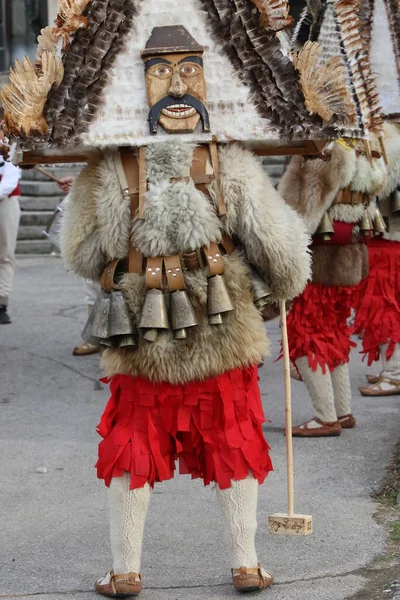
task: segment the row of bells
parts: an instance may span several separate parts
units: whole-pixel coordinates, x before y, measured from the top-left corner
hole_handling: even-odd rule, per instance
[[[381,236],[386,232],[386,226],[384,220],[379,208],[376,208],[376,212],[373,221],[367,209],[365,211],[359,223],[359,227],[361,235],[366,236],[372,235]],[[319,237],[324,241],[329,241],[335,233],[334,231],[333,224],[328,212],[326,212],[323,217],[315,235]]]
[[[93,345],[120,348],[133,348],[137,346],[137,331],[133,325],[129,310],[123,293],[119,291],[108,292],[101,290],[82,333],[82,338]],[[145,339],[150,342],[156,341],[160,331],[172,329],[176,340],[185,340],[188,336],[188,329],[198,325],[197,317],[186,290],[175,291],[168,294],[158,289],[151,289],[147,291],[139,325]],[[223,275],[216,275],[208,278],[207,311],[209,324],[215,326],[223,324],[223,315],[234,309]],[[267,302],[267,298],[271,293],[269,286],[263,281],[255,270],[251,268],[251,275],[254,303],[260,311]]]

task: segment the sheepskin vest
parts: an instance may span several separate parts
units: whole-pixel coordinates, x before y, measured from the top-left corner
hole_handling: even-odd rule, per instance
[[[259,160],[237,143],[219,147],[220,184],[227,210],[226,216],[219,218],[216,211],[217,193],[215,181],[208,186],[211,198],[196,188],[192,180],[186,178],[193,157],[194,145],[173,141],[155,144],[146,150],[148,188],[144,206],[145,220],[135,218],[131,227],[129,199],[122,195],[114,160],[115,154],[109,150],[94,159],[81,173],[74,184],[63,220],[61,235],[61,249],[67,268],[81,276],[98,280],[106,264],[115,259],[127,257],[131,241],[145,257],[170,256],[206,246],[211,242],[219,242],[224,231],[237,241],[237,250],[224,258],[226,286],[235,309],[227,313],[221,326],[210,325],[206,314],[208,273],[206,269],[184,272],[185,285],[200,325],[190,328],[187,340],[175,340],[170,330],[160,332],[156,342],[146,342],[139,333],[139,344],[135,350],[109,348],[103,353],[102,362],[107,375],[128,374],[145,377],[155,382],[163,381],[175,384],[205,379],[231,369],[258,363],[267,354],[269,347],[261,316],[254,305],[248,263],[255,265],[272,290],[271,301],[294,298],[303,290],[310,275],[309,237],[303,222],[293,210],[285,204],[263,170]],[[128,272],[120,282],[135,326],[139,325],[146,294],[145,275]]]
[[[311,246],[312,254],[312,282],[330,286],[355,286],[368,275],[368,254],[367,249],[360,235],[358,225],[366,209],[372,220],[376,211],[375,196],[386,182],[386,171],[382,158],[374,158],[372,166],[366,157],[335,143],[330,161],[324,162],[318,159],[303,162],[303,159],[297,157],[292,160],[279,188],[284,197],[305,219],[311,234],[315,234],[323,215],[327,211],[332,223],[353,225],[347,238],[325,243],[316,243]],[[348,188],[351,193],[361,193],[369,197],[369,204],[361,203],[357,204],[334,202],[343,188]]]

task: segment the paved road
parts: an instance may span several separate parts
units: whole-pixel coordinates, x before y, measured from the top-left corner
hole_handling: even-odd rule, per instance
[[[92,581],[110,566],[106,493],[93,468],[96,457],[96,426],[108,393],[97,383],[100,375],[97,356],[74,358],[70,350],[78,340],[85,313],[81,282],[65,272],[58,258],[20,258],[11,308],[13,324],[0,330],[0,598],[47,600],[93,600]],[[362,587],[363,579],[357,572],[384,549],[385,533],[373,518],[374,505],[369,496],[378,485],[398,435],[400,421],[399,398],[362,400],[357,391],[365,371],[355,351],[350,366],[358,428],[343,432],[341,437],[322,440],[295,440],[296,511],[313,514],[315,535],[303,539],[284,539],[267,534],[267,515],[285,510],[285,440],[281,432],[284,423],[282,365],[268,361],[260,372],[264,405],[269,420],[265,432],[272,449],[275,470],[261,490],[257,544],[261,561],[276,577],[277,584],[266,593],[271,600],[343,600]],[[147,525],[143,565],[145,585],[144,600],[218,600],[234,596],[229,583],[229,566],[226,557],[221,517],[213,490],[182,477],[155,489]],[[312,416],[304,385],[295,381],[293,386],[295,422]],[[275,355],[278,350],[279,332],[276,323],[270,326]],[[35,471],[42,466],[48,471],[44,474]]]

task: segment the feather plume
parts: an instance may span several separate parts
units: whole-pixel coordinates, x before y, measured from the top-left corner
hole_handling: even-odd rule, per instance
[[[268,30],[275,31],[279,31],[293,25],[294,20],[289,14],[289,4],[287,0],[253,0],[253,2],[260,14],[260,26]]]
[[[357,95],[360,106],[364,124],[369,132],[379,134],[381,133],[383,124],[375,80],[371,70],[365,38],[365,24],[363,20],[362,4],[360,0],[334,0],[336,15],[340,30],[343,46],[348,64],[352,74],[354,88]]]
[[[88,27],[88,18],[83,14],[91,0],[59,0],[59,5],[58,14],[55,22],[57,31],[57,36],[62,37],[63,43],[63,48],[65,49],[69,46],[72,35],[79,29]]]
[[[34,65],[26,56],[22,61],[17,60],[14,67],[10,71],[10,84],[5,86],[0,94],[0,98],[4,106],[6,125],[10,133],[19,136],[36,134],[45,135],[48,126],[43,116],[44,107],[49,92],[53,86],[58,86],[61,82],[63,74],[62,61],[51,52],[44,51],[42,55],[42,63]]]
[[[305,105],[308,111],[312,114],[316,113],[327,123],[333,120],[349,123],[355,123],[356,111],[345,82],[345,70],[340,57],[333,57],[325,63],[321,64],[322,47],[317,43],[308,41],[300,52],[293,54],[293,64],[300,74],[300,82],[305,99]]]
[[[41,60],[44,52],[48,52],[55,53],[57,48],[58,38],[57,40],[56,30],[53,26],[49,26],[42,29],[40,34],[38,37],[38,46],[36,54],[36,59]]]

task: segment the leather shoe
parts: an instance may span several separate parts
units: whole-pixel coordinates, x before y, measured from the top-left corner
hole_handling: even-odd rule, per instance
[[[259,563],[257,568],[251,568],[241,567],[237,569],[232,569],[232,582],[235,589],[239,592],[244,593],[253,592],[259,590],[265,589],[274,583],[274,579],[272,575],[262,569],[261,565]]]
[[[292,437],[317,437],[340,436],[342,428],[339,421],[333,422],[324,422],[319,419],[315,417],[315,418],[300,425],[292,428]]]
[[[126,574],[114,574],[113,569],[106,574],[106,576],[98,580],[95,585],[95,591],[99,594],[107,597],[118,598],[124,598],[135,597],[142,591],[141,575],[133,572]]]
[[[10,324],[11,322],[11,320],[7,312],[7,306],[3,305],[0,305],[0,325],[5,324]]]

